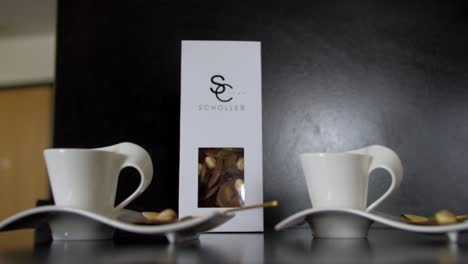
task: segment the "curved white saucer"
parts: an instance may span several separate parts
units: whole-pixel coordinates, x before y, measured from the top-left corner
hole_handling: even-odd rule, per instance
[[[4,231],[29,228],[34,228],[46,223],[49,223],[52,233],[53,240],[87,240],[112,239],[114,228],[120,230],[133,233],[149,235],[165,235],[171,243],[197,238],[199,233],[207,231],[217,227],[234,217],[234,214],[224,214],[214,213],[208,216],[164,225],[138,225],[132,223],[143,217],[140,213],[134,211],[123,209],[119,213],[115,218],[111,218],[87,211],[71,208],[65,208],[54,206],[42,206],[23,211],[7,218],[0,222],[0,231]]]
[[[383,214],[376,212],[369,212],[352,209],[316,209],[312,208],[301,211],[290,216],[278,223],[275,227],[277,231],[304,223],[308,222],[312,230],[314,237],[343,238],[359,238],[366,237],[369,228],[372,223],[376,222],[398,229],[406,231],[429,234],[447,234],[451,241],[456,241],[458,232],[468,231],[468,221],[461,223],[449,225],[430,226],[428,225],[414,225],[406,223],[398,217]]]

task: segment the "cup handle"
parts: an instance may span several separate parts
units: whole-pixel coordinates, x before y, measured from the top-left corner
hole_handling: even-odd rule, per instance
[[[372,161],[368,173],[370,175],[372,171],[378,168],[382,168],[388,171],[391,177],[392,181],[389,187],[385,193],[371,204],[367,207],[366,211],[372,211],[376,207],[393,192],[397,189],[400,184],[402,180],[403,174],[403,167],[401,161],[396,153],[392,150],[386,147],[378,145],[373,145],[362,149],[351,151],[351,153],[355,153],[366,154],[372,156]]]
[[[133,167],[139,172],[141,179],[140,183],[136,190],[129,196],[123,201],[119,204],[113,209],[113,213],[115,213],[122,209],[144,192],[151,182],[153,175],[153,166],[151,158],[147,151],[141,147],[137,145],[132,143],[124,142],[109,147],[99,148],[101,150],[113,152],[125,155],[126,159],[122,165],[121,170],[126,167]]]

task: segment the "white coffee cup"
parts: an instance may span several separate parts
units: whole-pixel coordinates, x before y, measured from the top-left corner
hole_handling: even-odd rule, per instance
[[[123,208],[136,198],[147,188],[151,181],[153,176],[153,167],[151,159],[147,151],[135,144],[131,143],[121,143],[109,147],[90,149],[57,148],[43,150],[53,195],[56,206],[76,208],[85,210],[100,214],[109,217],[113,217],[119,210]],[[114,206],[119,173],[124,167],[133,167],[139,172],[141,179],[140,183],[136,190],[128,197],[118,205]]]
[[[403,168],[400,160],[396,153],[387,147],[377,145],[373,145],[368,147],[343,153],[305,153],[300,155],[301,162],[306,180],[311,203],[314,208],[349,208],[370,211],[380,204],[381,202],[397,189],[402,180],[403,172]],[[367,203],[368,183],[371,172],[378,168],[382,168],[388,171],[392,180],[390,186],[384,194],[367,207]]]

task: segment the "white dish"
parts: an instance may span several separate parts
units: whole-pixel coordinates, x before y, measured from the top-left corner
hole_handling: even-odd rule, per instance
[[[53,240],[88,240],[111,239],[115,229],[138,234],[151,235],[162,235],[166,236],[170,243],[180,242],[186,240],[196,239],[200,233],[210,230],[221,225],[232,218],[235,214],[221,214],[216,212],[208,216],[164,225],[138,225],[132,223],[143,217],[140,213],[125,209],[120,211],[115,218],[111,218],[87,211],[71,208],[66,208],[54,206],[41,206],[20,212],[12,216],[0,221],[0,232],[18,229],[34,228],[46,223],[50,224]]]
[[[362,238],[367,236],[368,229],[373,222],[377,222],[387,226],[406,231],[428,234],[446,234],[451,242],[456,242],[458,233],[464,231],[468,231],[468,221],[461,223],[449,225],[442,225],[436,226],[408,224],[398,217],[388,215],[376,212],[369,212],[352,209],[316,209],[312,208],[301,211],[290,216],[278,223],[274,229],[278,231],[307,222],[311,228],[314,237],[331,238]]]

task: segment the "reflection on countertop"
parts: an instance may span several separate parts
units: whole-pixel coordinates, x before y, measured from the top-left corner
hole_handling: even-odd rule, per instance
[[[313,239],[309,229],[290,229],[279,232],[251,233],[214,233],[202,234],[199,240],[190,241],[178,244],[170,244],[162,237],[141,236],[129,235],[124,233],[118,234],[115,240],[91,241],[52,241],[42,238],[43,234],[36,235],[31,231],[17,231],[0,233],[0,263],[158,263],[308,263],[312,261],[319,263],[426,263],[459,263],[468,262],[468,239],[462,234],[458,244],[450,244],[445,236],[428,236],[388,229],[379,229],[375,228],[370,230],[368,239]]]

